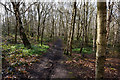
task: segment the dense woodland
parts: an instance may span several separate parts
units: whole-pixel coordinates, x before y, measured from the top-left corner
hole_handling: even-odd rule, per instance
[[[93,2],[88,1],[70,2],[31,2],[17,1],[15,2],[11,0],[7,2],[0,1],[1,8],[0,15],[0,24],[2,27],[2,36],[1,34],[2,40],[1,46],[2,56],[2,79],[9,78],[26,78],[31,79],[38,78],[94,78],[98,79],[107,78],[120,78],[120,73],[119,75],[120,69],[120,2],[114,2],[111,0],[103,0],[106,2],[100,2],[100,0]]]

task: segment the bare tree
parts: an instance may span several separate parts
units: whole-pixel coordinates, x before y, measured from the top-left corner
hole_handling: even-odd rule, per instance
[[[19,29],[20,35],[21,38],[25,47],[30,48],[31,48],[31,45],[27,38],[25,33],[24,30],[22,23],[19,9],[20,5],[20,2],[10,2],[12,3],[15,14],[16,19],[16,23]]]
[[[71,55],[72,53],[72,44],[74,33],[75,26],[76,14],[76,2],[74,2],[74,4],[72,16],[71,24],[69,36],[67,43],[67,54]]]

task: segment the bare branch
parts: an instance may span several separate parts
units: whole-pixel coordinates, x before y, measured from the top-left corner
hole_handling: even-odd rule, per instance
[[[22,13],[20,14],[24,14],[27,10],[28,11],[31,6],[37,3],[38,2],[35,2],[32,4]]]
[[[7,10],[15,14],[13,11],[6,7],[6,5],[0,2],[0,4],[4,6],[6,10]]]

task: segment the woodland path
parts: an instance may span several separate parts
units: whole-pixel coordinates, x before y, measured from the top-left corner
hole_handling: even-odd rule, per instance
[[[62,41],[61,39],[57,39],[54,43],[55,44],[51,47],[50,48],[47,53],[44,54],[40,60],[40,62],[38,62],[33,65],[33,69],[29,69],[30,74],[30,78],[37,79],[39,80],[40,78],[44,78],[48,80],[52,79],[53,78],[68,78],[72,77],[72,74],[69,74],[69,70],[68,72],[65,68],[65,64],[64,66],[63,62],[65,59],[62,48]]]

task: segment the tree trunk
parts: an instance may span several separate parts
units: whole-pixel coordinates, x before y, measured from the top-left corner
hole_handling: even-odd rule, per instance
[[[106,28],[106,10],[107,6],[106,8],[106,2],[100,2],[100,0],[98,0],[97,5],[97,45],[96,60],[96,72],[95,76],[96,74],[96,79],[99,80],[101,80],[104,76],[104,66],[105,60],[106,46],[106,31],[107,33]]]
[[[45,24],[46,14],[45,17],[43,21],[43,26],[41,36],[41,45],[42,45],[44,34]]]
[[[93,51],[97,50],[96,49],[96,45],[97,33],[97,15],[96,15],[95,28],[92,30],[94,30],[93,33]]]
[[[61,18],[61,14],[60,16],[59,27],[58,31],[59,29],[58,36],[61,36],[61,27],[62,23]]]
[[[64,40],[67,40],[65,38],[66,34],[65,30],[66,32],[66,30],[63,19],[63,18],[62,16],[62,19],[63,31],[64,36],[63,34],[64,37]]]
[[[18,23],[16,21],[15,32],[15,43],[17,43],[17,34],[18,28],[17,30],[18,26]]]
[[[117,46],[120,47],[120,0],[118,3],[118,23],[119,21],[118,25],[117,36]]]
[[[76,8],[76,2],[74,2],[74,6],[72,15],[71,26],[69,36],[67,43],[67,55],[70,55],[71,57],[72,53],[72,43],[74,34],[75,24],[76,14],[76,10],[77,6]]]
[[[79,40],[80,34],[80,14],[79,17],[78,23],[77,34],[77,40]]]
[[[12,2],[13,7],[15,14],[16,20],[16,24],[18,24],[19,32],[20,32],[20,36],[22,40],[25,47],[30,48],[31,48],[31,45],[26,36],[25,31],[24,33],[24,28],[23,28],[20,15],[19,8],[20,4],[19,6],[19,2],[15,3],[16,2]]]
[[[54,19],[53,17],[52,24],[51,34],[51,38],[54,40]]]
[[[9,27],[9,21],[8,12],[6,8],[7,7],[5,7],[7,18],[6,22],[7,20],[7,27],[8,31],[7,29],[7,34],[9,37],[9,30],[10,32]]]
[[[106,34],[107,42],[107,46],[108,44],[109,38],[110,26],[112,14],[113,6],[114,3],[113,2],[111,6],[110,4],[110,0],[108,3],[108,11],[106,12],[108,12],[107,25],[106,29],[107,31],[107,36]]]
[[[37,31],[38,33],[37,37],[37,41],[39,41],[40,33],[40,6],[39,3],[37,7],[38,13],[38,27]]]
[[[7,20],[8,32],[8,37],[10,34],[10,29],[9,22],[9,18],[7,16],[8,19]]]
[[[64,38],[65,36],[65,41],[67,41],[68,33],[68,24],[67,15],[66,17],[66,25],[65,34]]]
[[[88,37],[87,33],[88,35],[87,25],[88,27],[87,23],[89,23],[87,21],[88,17],[87,19],[88,15],[88,1],[86,6],[84,1],[84,45],[88,45]]]

